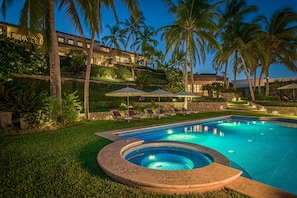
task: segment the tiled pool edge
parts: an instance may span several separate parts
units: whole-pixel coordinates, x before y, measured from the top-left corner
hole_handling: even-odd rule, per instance
[[[250,197],[260,197],[281,198],[285,197],[292,198],[297,198],[297,195],[293,194],[277,188],[244,177],[240,176],[240,177],[227,185],[225,187],[236,191],[246,195]],[[127,131],[131,131],[131,129],[123,129],[119,130],[110,131],[95,133],[95,135],[102,137],[111,141],[117,141],[122,139],[122,138],[115,134],[123,133]],[[132,131],[136,131],[141,129],[158,127],[161,126],[170,126],[178,124],[197,122],[209,121],[209,119],[201,119],[197,120],[194,120],[172,124],[165,124],[146,127],[133,128]],[[275,119],[275,117],[257,117],[260,119],[268,120]],[[228,118],[234,116],[232,115],[228,115],[230,116],[226,116],[216,117],[216,119],[221,118]],[[250,117],[248,116],[242,116],[245,117]],[[294,120],[296,119],[291,119]]]

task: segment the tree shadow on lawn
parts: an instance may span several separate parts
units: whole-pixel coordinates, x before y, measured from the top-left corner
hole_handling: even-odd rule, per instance
[[[82,148],[80,153],[79,154],[78,158],[81,163],[83,168],[87,169],[90,173],[90,174],[95,176],[99,176],[102,178],[108,178],[108,177],[102,170],[99,166],[97,162],[97,156],[100,150],[104,147],[110,143],[110,141],[102,138],[98,139],[94,142],[92,142],[86,145],[86,146]]]

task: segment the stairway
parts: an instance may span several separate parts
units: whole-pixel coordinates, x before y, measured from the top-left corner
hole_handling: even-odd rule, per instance
[[[229,111],[235,111],[250,112],[259,111],[256,106],[257,105],[252,105],[248,103],[247,104],[243,104],[239,103],[238,104],[232,103],[228,103],[227,106],[228,107],[224,110]]]

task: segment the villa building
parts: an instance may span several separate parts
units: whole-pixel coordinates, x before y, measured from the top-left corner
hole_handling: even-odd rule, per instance
[[[135,63],[135,57],[134,53],[129,52],[121,50],[119,51],[115,49],[107,47],[104,43],[100,43],[99,41],[95,40],[92,63],[96,65],[108,66],[112,66],[115,64]],[[57,32],[57,38],[59,50],[59,56],[63,56],[71,49],[80,49],[86,52],[86,50],[90,48],[90,44],[91,40],[87,38],[58,31]],[[10,38],[13,38],[19,40],[27,41],[29,40],[28,36],[21,34],[17,25],[15,25],[3,22],[0,22],[0,33]],[[30,42],[33,42],[39,45],[43,45],[43,38],[41,34],[38,38],[30,38]],[[142,59],[141,55],[137,54],[137,59]]]
[[[224,77],[220,76],[218,76],[215,74],[194,74],[194,83],[193,92],[201,96],[206,96],[208,95],[207,91],[205,91],[202,89],[203,85],[212,84],[213,82],[224,83]],[[191,85],[189,81],[188,87],[188,91],[191,91]],[[227,81],[228,83],[228,78]]]

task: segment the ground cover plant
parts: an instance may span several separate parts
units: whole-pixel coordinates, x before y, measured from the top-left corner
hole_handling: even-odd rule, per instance
[[[95,135],[95,132],[118,129],[177,122],[193,119],[213,117],[222,115],[235,114],[235,112],[214,112],[212,113],[203,113],[196,115],[168,117],[159,120],[153,119],[134,121],[127,123],[117,122],[109,120],[80,123],[74,126],[57,130],[44,132],[36,132],[32,131],[28,134],[24,131],[20,132],[19,135],[14,135],[9,131],[1,131],[0,142],[0,148],[1,152],[0,161],[1,174],[0,181],[0,191],[1,197],[117,197],[217,197],[246,197],[235,192],[225,189],[218,191],[201,194],[179,195],[166,196],[161,194],[145,193],[138,189],[126,186],[108,178],[98,166],[96,161],[96,157],[100,149],[111,142]],[[239,112],[237,114],[262,116],[266,114],[256,113],[243,113]]]

